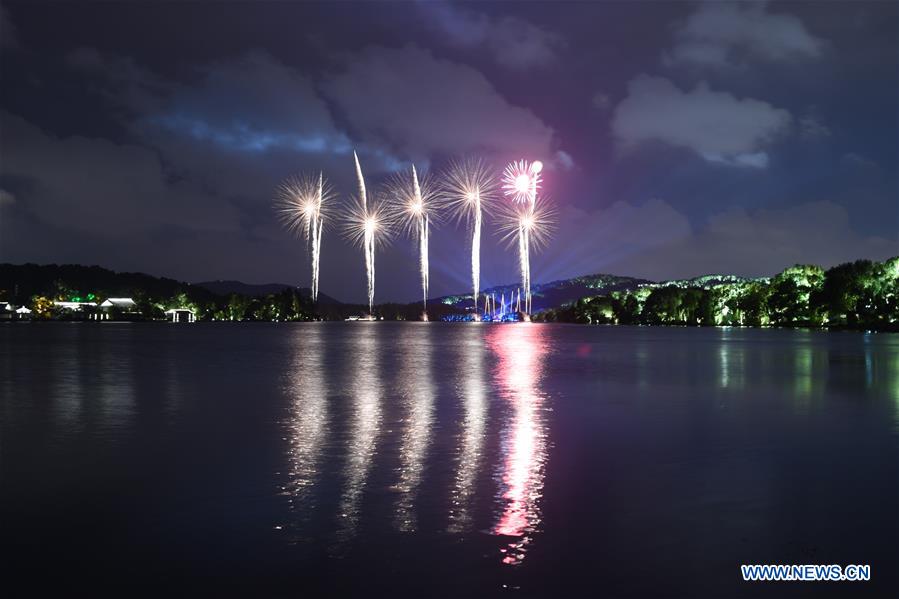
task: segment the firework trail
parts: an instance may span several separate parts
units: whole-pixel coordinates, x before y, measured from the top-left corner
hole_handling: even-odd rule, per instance
[[[322,205],[324,188],[323,173],[319,172],[319,177],[316,198],[316,214],[312,224],[312,290],[312,298],[313,302],[317,301],[319,285],[320,260],[322,229],[323,221],[321,217],[321,209]]]
[[[374,237],[376,228],[375,224],[370,218],[366,218],[363,223],[364,237],[363,251],[365,256],[369,310],[369,314],[373,316],[373,302],[375,286],[374,243]],[[356,170],[359,186],[359,196],[362,209],[367,214],[367,197],[365,183],[359,160],[354,150],[354,157]]]
[[[525,292],[524,313],[531,314],[531,287],[529,255],[533,237],[541,233],[535,229],[538,225],[538,193],[541,183],[542,162],[538,161],[529,163],[523,159],[509,164],[504,171],[502,181],[503,192],[511,201],[512,206],[507,212],[515,227],[515,235],[517,239],[522,286]]]
[[[480,288],[480,256],[481,234],[484,213],[489,213],[497,191],[496,181],[487,164],[480,159],[469,158],[452,164],[444,178],[444,191],[452,213],[457,220],[466,222],[471,228],[471,275],[475,317],[478,315],[478,299]]]
[[[504,239],[517,244],[522,285],[524,293],[524,314],[529,316],[531,309],[530,248],[542,246],[546,242],[554,221],[554,212],[543,197],[538,194],[541,182],[542,163],[538,161],[531,163],[523,160],[509,164],[503,172],[503,192],[510,201],[502,206],[499,230]]]
[[[345,221],[344,234],[353,243],[362,248],[365,259],[369,313],[373,319],[373,304],[375,288],[375,250],[378,245],[385,242],[389,239],[390,227],[390,220],[381,208],[379,203],[369,202],[364,178],[358,157],[354,151],[354,157],[357,177],[359,185],[359,192],[354,204],[347,212]]]
[[[387,183],[387,193],[394,206],[395,217],[404,230],[411,236],[416,238],[419,250],[419,265],[422,289],[423,307],[422,319],[427,320],[427,302],[429,287],[429,255],[428,250],[430,226],[436,223],[437,210],[440,202],[439,194],[428,176],[420,177],[413,164],[411,171],[411,178],[402,173],[396,175]]]
[[[412,168],[413,184],[414,189],[413,208],[417,213],[417,218],[419,227],[419,244],[420,270],[423,298],[423,319],[427,321],[427,302],[429,283],[428,244],[429,226],[429,216],[424,206],[422,195],[421,188],[416,170],[413,164]]]
[[[290,177],[280,184],[276,191],[276,209],[281,220],[289,230],[301,236],[309,243],[311,259],[311,269],[312,273],[311,292],[313,302],[317,301],[319,286],[321,243],[324,220],[324,207],[332,201],[335,194],[320,171],[318,177],[306,175]]]
[[[527,312],[527,299],[530,288],[529,249],[529,245],[526,237],[527,233],[525,226],[523,225],[524,219],[520,219],[518,227],[518,245],[519,263],[522,285],[526,291],[525,312]]]

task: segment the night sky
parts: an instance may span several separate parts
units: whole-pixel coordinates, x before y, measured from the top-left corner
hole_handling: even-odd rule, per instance
[[[545,192],[558,208],[558,227],[549,247],[531,259],[534,282],[599,272],[662,279],[723,272],[752,276],[772,274],[797,262],[831,265],[859,258],[881,259],[899,253],[899,4],[892,2],[711,3],[643,2],[345,3],[4,3],[0,15],[0,262],[87,263],[187,280],[236,279],[251,283],[280,282],[309,286],[309,265],[302,245],[279,224],[271,202],[278,182],[293,173],[323,170],[346,203],[355,191],[352,151],[357,150],[371,187],[410,163],[437,172],[454,156],[478,154],[498,166],[520,158],[545,162]],[[343,240],[333,219],[323,241],[321,292],[345,301],[365,300],[363,253]],[[431,291],[433,296],[468,290],[469,256],[464,230],[447,223],[432,234]],[[376,300],[416,301],[419,283],[413,242],[400,238],[379,254]],[[517,259],[486,223],[482,287],[516,281]]]

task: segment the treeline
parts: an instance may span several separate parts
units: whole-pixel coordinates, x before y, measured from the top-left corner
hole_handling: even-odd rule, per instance
[[[203,302],[194,301],[186,294],[151,304],[152,312],[149,316],[154,320],[165,316],[163,309],[185,307],[194,311],[198,320],[227,321],[307,321],[316,319],[316,314],[310,298],[294,289],[286,289],[280,292],[256,297],[233,293],[226,296],[216,296],[215,301]]]
[[[193,311],[199,320],[311,320],[316,316],[308,296],[295,289],[287,288],[280,292],[256,297],[242,294],[218,295],[200,286],[139,273],[119,273],[96,266],[66,265],[0,264],[0,301],[30,308],[35,319],[87,319],[101,309],[96,305],[109,298],[132,298],[136,304],[126,310],[113,307],[112,311],[117,317],[138,320],[163,320],[167,309],[188,309]],[[57,306],[57,301],[76,302],[84,304],[77,312]]]
[[[89,320],[102,311],[119,320],[161,320],[166,318],[165,310],[186,309],[193,311],[199,321],[283,321],[342,320],[348,317],[366,315],[368,306],[339,303],[332,299],[313,305],[307,291],[288,287],[278,291],[253,295],[246,293],[216,293],[202,286],[139,273],[118,273],[98,266],[26,264],[22,265],[0,264],[0,301],[29,308],[33,319],[76,320]],[[387,320],[417,320],[421,318],[422,306],[418,302],[409,304],[383,304],[375,306],[375,317]],[[429,317],[435,321],[463,310],[436,301],[429,304]],[[136,304],[126,309],[116,307],[101,309],[99,304],[109,298],[131,298]],[[77,312],[60,306],[55,302],[80,302]]]
[[[703,285],[673,284],[647,284],[635,289],[582,298],[559,308],[544,311],[534,316],[537,321],[595,324],[643,324],[650,325],[827,327],[890,331],[899,331],[899,256],[882,262],[863,260],[842,264],[826,270],[815,265],[796,265],[771,278]]]

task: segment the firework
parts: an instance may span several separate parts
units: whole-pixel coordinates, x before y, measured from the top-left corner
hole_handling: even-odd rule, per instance
[[[503,172],[502,183],[503,193],[515,203],[526,204],[533,204],[541,185],[542,180],[540,175],[543,165],[539,160],[529,164],[526,160],[521,160],[510,163]]]
[[[357,177],[359,185],[359,192],[352,205],[346,212],[344,231],[345,236],[353,243],[362,249],[365,257],[369,314],[373,319],[373,305],[375,286],[375,250],[381,244],[389,240],[391,220],[386,212],[381,206],[381,202],[369,201],[364,178],[358,157],[354,151],[354,157]]]
[[[334,197],[334,192],[320,171],[317,177],[309,175],[293,176],[281,183],[276,191],[276,209],[281,220],[289,230],[303,237],[309,245],[312,271],[311,291],[312,301],[317,301],[319,286],[321,243],[325,209]]]
[[[409,235],[417,239],[419,251],[419,262],[423,302],[422,320],[427,320],[427,302],[429,286],[429,256],[428,251],[430,226],[435,224],[438,215],[439,195],[429,176],[420,177],[413,164],[410,175],[406,173],[397,173],[387,185],[387,193],[393,203],[396,220]]]
[[[444,177],[444,192],[451,212],[458,222],[466,222],[471,228],[471,274],[475,316],[478,316],[478,300],[480,281],[480,246],[483,215],[490,212],[497,192],[497,183],[489,167],[480,159],[469,158],[452,164]]]
[[[543,197],[538,195],[541,184],[542,163],[538,160],[531,163],[521,160],[509,164],[504,171],[502,182],[503,191],[510,202],[503,207],[503,217],[500,227],[501,234],[510,241],[517,241],[521,278],[525,296],[524,313],[529,315],[531,310],[530,249],[532,245],[540,247],[545,242],[553,221],[552,214]]]
[[[497,232],[503,241],[511,245],[517,245],[519,254],[519,264],[522,280],[522,287],[519,291],[525,315],[529,313],[531,305],[530,282],[530,266],[529,259],[531,249],[539,249],[545,246],[553,230],[555,222],[555,209],[544,196],[538,196],[534,204],[530,206],[512,203],[502,205],[498,211],[498,221]]]

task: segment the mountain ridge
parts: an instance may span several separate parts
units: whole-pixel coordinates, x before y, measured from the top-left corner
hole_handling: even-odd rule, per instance
[[[0,263],[0,290],[9,282],[18,290],[15,295],[43,293],[49,288],[66,284],[75,284],[117,295],[130,295],[137,290],[154,295],[172,295],[185,292],[195,292],[220,297],[236,294],[251,297],[262,297],[292,290],[308,298],[310,292],[309,288],[274,282],[258,284],[247,283],[234,279],[211,280],[191,283],[137,272],[116,271],[95,265],[25,263],[21,264]],[[748,281],[752,278],[721,274],[709,274],[687,279],[675,279],[663,281],[603,273],[594,273],[535,284],[532,290],[534,311],[560,306],[583,297],[618,291],[632,290],[645,285],[707,286],[722,282]],[[465,310],[472,302],[471,293],[463,293],[432,297],[428,301]],[[504,295],[511,298],[521,287],[517,283],[486,287],[480,294],[495,294],[497,301]],[[361,302],[344,302],[320,292],[319,304],[339,306],[361,306]],[[385,305],[417,304],[413,302],[380,302]]]

